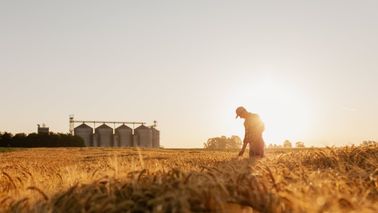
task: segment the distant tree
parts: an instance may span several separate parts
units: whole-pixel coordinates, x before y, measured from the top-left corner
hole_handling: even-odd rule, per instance
[[[289,140],[285,140],[283,143],[283,147],[286,148],[292,148],[292,144]]]
[[[10,142],[10,146],[15,147],[28,147],[27,141],[26,138],[27,140],[27,135],[24,133],[17,133],[19,134],[15,134],[15,136],[14,136],[12,141]]]
[[[229,139],[232,140],[228,143],[231,149],[237,149],[241,148],[242,144],[242,141],[240,137],[235,135],[234,135]]]
[[[377,142],[373,140],[365,140],[360,144],[363,146],[369,146],[377,144]]]
[[[0,134],[0,147],[9,147],[11,142],[12,142],[13,135],[11,133],[5,132],[2,134]]]
[[[67,145],[65,146],[74,147],[84,147],[85,145],[84,141],[81,137],[77,136],[75,136],[68,134],[59,134],[59,135],[61,142],[62,143]]]
[[[305,146],[303,142],[299,141],[297,142],[296,143],[296,147],[299,148],[304,148]]]
[[[205,144],[204,142],[204,148],[207,149],[238,149],[241,147],[242,143],[240,137],[236,136],[232,136],[229,138],[226,137],[226,136],[223,136],[219,137],[209,138]]]
[[[13,136],[9,133],[5,133],[0,135],[0,146],[13,147],[84,147],[85,145],[83,139],[79,137],[68,134],[57,134],[53,133],[45,134],[40,134],[32,133],[28,135],[21,133],[17,134]]]

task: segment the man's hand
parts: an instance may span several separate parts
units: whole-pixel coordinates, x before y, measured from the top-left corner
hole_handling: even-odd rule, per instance
[[[243,145],[241,150],[238,155],[239,157],[242,156],[245,150],[248,143],[244,142],[247,140],[244,139]]]

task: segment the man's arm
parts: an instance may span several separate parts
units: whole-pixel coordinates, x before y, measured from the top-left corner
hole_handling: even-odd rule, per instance
[[[244,139],[243,145],[241,151],[240,151],[238,156],[242,156],[245,150],[248,143],[247,142],[246,143]]]

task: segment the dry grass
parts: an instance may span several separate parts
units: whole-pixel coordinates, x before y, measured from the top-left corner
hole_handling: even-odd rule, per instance
[[[367,147],[356,147],[320,149],[312,149],[289,152],[269,151],[266,158],[261,160],[235,159],[237,151],[171,150],[154,150],[87,148],[55,149],[30,149],[0,154],[0,212],[208,212],[349,212],[378,212],[378,145]]]

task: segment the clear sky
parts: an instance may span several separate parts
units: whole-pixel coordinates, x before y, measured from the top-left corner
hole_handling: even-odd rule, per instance
[[[201,147],[208,137],[238,135],[243,137],[243,120],[235,120],[235,107],[244,105],[249,111],[259,113],[266,125],[265,143],[281,143],[286,139],[294,141],[300,140],[314,146],[356,144],[366,139],[378,140],[378,0],[324,0],[310,1],[306,0],[286,1],[191,0],[127,1],[67,0],[63,1],[47,0],[0,0],[0,131],[23,132],[35,132],[37,123],[46,123],[54,132],[68,132],[68,114],[75,114],[76,119],[104,120],[157,121],[161,132],[161,144],[166,147]]]

